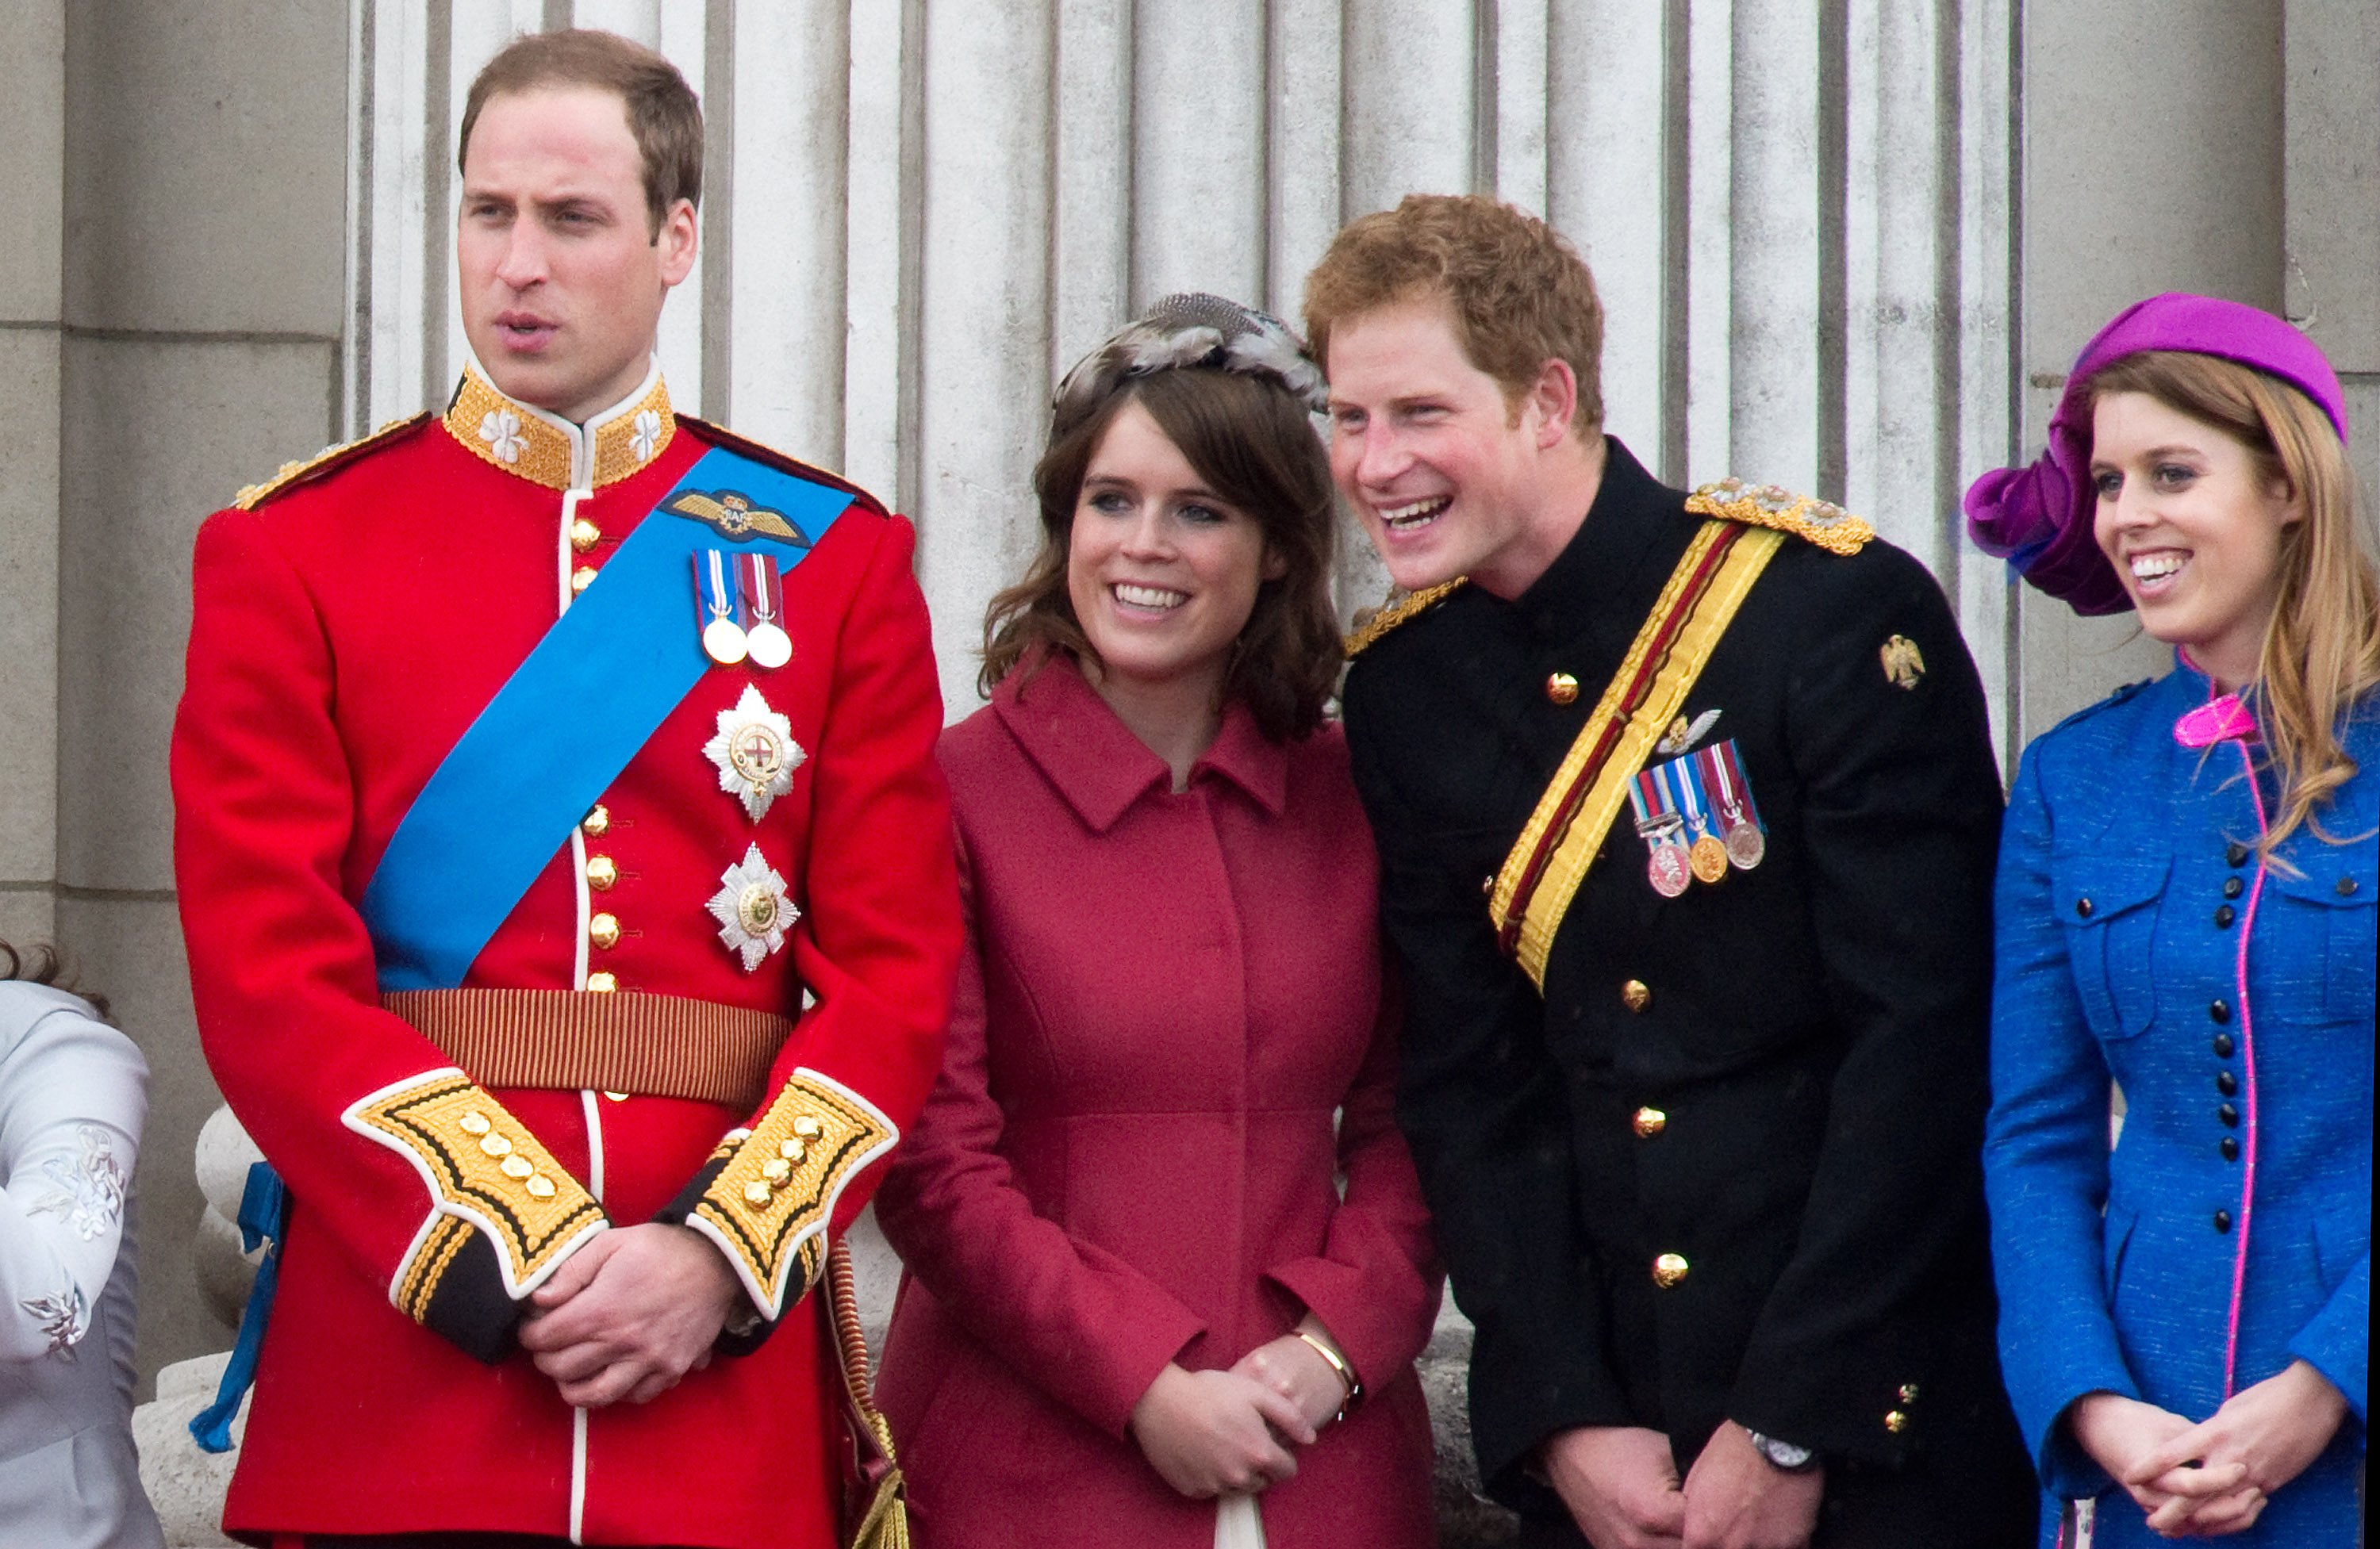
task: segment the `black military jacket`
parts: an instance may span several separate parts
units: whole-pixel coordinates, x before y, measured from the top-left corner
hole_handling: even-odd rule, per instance
[[[1682,708],[1718,716],[1698,745],[1735,738],[1767,836],[1763,863],[1665,900],[1647,880],[1647,850],[1624,807],[1551,945],[1543,997],[1497,947],[1484,892],[1702,519],[1610,440],[1600,490],[1577,537],[1526,594],[1510,603],[1472,587],[1389,633],[1354,660],[1342,690],[1346,730],[1383,861],[1384,917],[1409,995],[1401,1107],[1461,1307],[1476,1325],[1470,1408],[1484,1478],[1509,1501],[1530,1501],[1524,1466],[1549,1433],[1577,1425],[1633,1424],[1669,1432],[1682,1471],[1722,1418],[1821,1452],[1837,1478],[1953,1451],[1936,1507],[1954,1511],[1961,1470],[2006,1493],[2014,1440],[1998,1387],[1978,1156],[1985,1106],[1991,885],[2002,803],[1980,683],[1939,587],[1912,557],[1879,540],[1845,558],[1790,536],[1745,601]],[[1880,653],[1896,635],[1915,645],[1924,667],[1909,687],[1895,684]],[[1684,1277],[1658,1287],[1652,1269],[1665,1253],[1685,1259]],[[1571,704],[1548,691],[1555,673],[1576,679]]]

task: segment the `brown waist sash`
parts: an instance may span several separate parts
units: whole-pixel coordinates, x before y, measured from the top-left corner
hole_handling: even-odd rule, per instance
[[[680,997],[629,992],[596,993],[558,990],[464,989],[395,991],[382,996],[382,1007],[418,1029],[482,1086],[599,1091],[711,1101],[747,1114],[759,1109],[769,1095],[768,1071],[794,1025],[790,1017]]]

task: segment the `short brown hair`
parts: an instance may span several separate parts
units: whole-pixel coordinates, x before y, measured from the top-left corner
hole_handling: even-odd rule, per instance
[[[703,121],[698,98],[676,67],[658,53],[612,32],[595,30],[569,30],[522,35],[482,66],[468,90],[457,139],[456,166],[463,173],[476,121],[490,98],[549,88],[586,87],[610,91],[622,98],[629,127],[640,152],[650,229],[655,238],[668,212],[681,198],[698,206],[703,171]]]
[[[1060,418],[1034,473],[1043,539],[1022,580],[996,595],[988,609],[980,689],[985,693],[1022,664],[1053,649],[1096,662],[1096,654],[1075,614],[1068,588],[1068,559],[1076,506],[1088,466],[1118,412],[1138,401],[1214,494],[1258,522],[1268,555],[1279,557],[1282,575],[1263,582],[1227,669],[1222,696],[1246,703],[1263,734],[1277,743],[1305,736],[1318,725],[1342,661],[1342,642],[1329,592],[1336,515],[1328,458],[1305,409],[1283,386],[1266,377],[1216,369],[1172,369],[1129,379],[1078,418]]]
[[[1512,406],[1536,383],[1548,359],[1567,361],[1578,381],[1578,409],[1572,430],[1582,437],[1599,431],[1604,418],[1599,377],[1604,320],[1591,273],[1574,249],[1544,221],[1487,197],[1411,194],[1394,209],[1360,217],[1341,230],[1307,280],[1303,314],[1314,354],[1327,368],[1330,333],[1340,321],[1387,307],[1438,296],[1450,304],[1458,340],[1472,366],[1496,379]]]

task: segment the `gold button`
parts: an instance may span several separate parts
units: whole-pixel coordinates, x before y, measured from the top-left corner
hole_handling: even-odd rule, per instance
[[[1663,1110],[1647,1106],[1636,1109],[1632,1119],[1632,1127],[1636,1137],[1649,1139],[1662,1132],[1668,1123],[1668,1117]]]
[[[501,1165],[501,1170],[508,1177],[517,1180],[524,1180],[533,1175],[534,1168],[527,1159],[517,1155],[505,1156]]]
[[[609,855],[596,854],[588,859],[585,868],[586,877],[590,887],[599,891],[607,890],[614,885],[618,877],[617,865]]]
[[[1548,676],[1545,685],[1545,693],[1549,701],[1557,706],[1568,706],[1575,702],[1579,696],[1578,680],[1571,674],[1558,672]]]
[[[480,1149],[486,1155],[492,1157],[503,1157],[511,1152],[512,1144],[506,1137],[498,1133],[491,1133],[481,1137],[479,1143]]]
[[[1689,1263],[1683,1256],[1673,1253],[1666,1253],[1657,1256],[1652,1268],[1652,1277],[1657,1287],[1669,1289],[1682,1282],[1689,1273]]]
[[[1633,1013],[1640,1013],[1648,1009],[1652,997],[1649,987],[1640,980],[1630,979],[1621,986],[1621,995],[1624,1007]]]
[[[610,826],[610,817],[606,806],[600,804],[593,807],[582,821],[581,828],[586,834],[591,837],[600,837],[607,831]]]
[[[780,1144],[780,1156],[791,1165],[798,1166],[806,1160],[807,1147],[800,1139],[788,1139]]]
[[[748,1204],[758,1207],[766,1206],[771,1199],[771,1190],[770,1184],[763,1180],[756,1180],[747,1185],[743,1192],[745,1200]]]
[[[1896,1410],[1888,1412],[1884,1418],[1884,1426],[1888,1432],[1897,1435],[1906,1430],[1910,1418],[1901,1410]]]
[[[588,929],[590,941],[598,949],[607,950],[616,946],[622,933],[615,916],[608,913],[597,913],[590,917]]]
[[[601,538],[601,529],[590,521],[583,517],[573,519],[569,530],[569,541],[574,551],[582,553],[590,551]]]
[[[458,1126],[465,1133],[474,1136],[486,1135],[492,1128],[491,1122],[486,1117],[476,1110],[467,1110],[457,1119]]]
[[[553,1198],[556,1191],[554,1183],[543,1176],[532,1174],[524,1184],[525,1191],[534,1197],[541,1200]]]
[[[612,993],[618,989],[616,975],[608,971],[598,971],[588,974],[586,990],[595,993]]]
[[[598,573],[595,567],[581,565],[573,572],[570,580],[570,586],[574,595],[583,593],[596,579]]]
[[[817,1118],[803,1114],[793,1120],[792,1127],[795,1134],[805,1140],[816,1140],[822,1134],[822,1128]]]
[[[1898,1389],[1897,1396],[1901,1404],[1912,1404],[1919,1398],[1919,1386],[1913,1383],[1902,1384]]]
[[[630,1094],[624,1091],[607,1090],[603,1091],[601,1095],[609,1101],[616,1103],[623,1103],[629,1099]]]
[[[760,1170],[763,1178],[771,1184],[783,1184],[790,1178],[792,1169],[789,1163],[782,1158],[771,1158],[763,1164]]]

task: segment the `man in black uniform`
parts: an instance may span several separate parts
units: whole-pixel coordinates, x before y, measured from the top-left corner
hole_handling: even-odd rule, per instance
[[[1401,1106],[1461,1305],[1475,1325],[1470,1408],[1483,1476],[1546,1545],[2019,1545],[2033,1534],[2034,1491],[1998,1382],[1978,1156],[1985,1105],[1991,879],[2002,805],[1980,684],[1939,587],[1922,566],[1833,505],[1730,480],[1690,496],[1659,484],[1600,426],[1600,309],[1582,260],[1541,222],[1485,199],[1417,196],[1344,229],[1308,283],[1306,321],[1330,377],[1334,472],[1404,596],[1358,627],[1342,701],[1355,770],[1382,851],[1384,917],[1405,973],[1408,1010]]]

